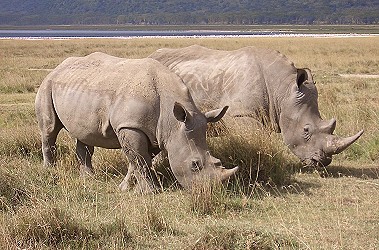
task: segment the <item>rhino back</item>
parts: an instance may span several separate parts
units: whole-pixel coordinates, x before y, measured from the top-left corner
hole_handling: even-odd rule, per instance
[[[161,102],[163,97],[162,89],[173,83],[175,79],[169,79],[174,74],[164,71],[165,67],[151,59],[128,60],[111,56],[101,53],[95,53],[86,57],[80,58],[69,58],[56,68],[45,80],[43,84],[51,85],[52,104],[59,118],[66,129],[76,138],[90,145],[99,146],[107,148],[119,148],[119,144],[115,132],[124,127],[141,129],[152,141],[156,141],[156,132],[158,121],[161,115]],[[180,89],[180,85],[173,88]],[[161,78],[165,79],[162,83]]]
[[[203,109],[209,107],[214,108],[224,105],[231,105],[227,115],[232,116],[253,116],[259,113],[263,112],[269,117],[271,116],[270,112],[277,112],[275,107],[278,100],[283,98],[283,93],[287,91],[288,86],[282,85],[283,79],[296,77],[296,69],[293,64],[284,56],[276,51],[252,47],[248,47],[232,51],[225,51],[209,49],[198,45],[192,46],[180,49],[161,49],[152,54],[151,57],[159,61],[168,67],[181,77],[190,90],[197,105]]]

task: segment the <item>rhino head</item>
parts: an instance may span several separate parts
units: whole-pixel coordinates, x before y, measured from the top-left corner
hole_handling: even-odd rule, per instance
[[[194,112],[190,112],[182,105],[176,102],[173,110],[176,120],[179,121],[178,126],[174,128],[171,134],[170,139],[167,143],[166,147],[171,168],[176,178],[183,187],[190,189],[195,181],[207,179],[214,181],[222,181],[227,179],[233,175],[238,169],[238,167],[231,169],[224,169],[220,160],[210,155],[206,141],[206,134],[207,122],[217,122],[223,117],[228,108],[227,106],[221,109],[210,111],[204,114],[198,111]]]
[[[284,99],[281,109],[279,123],[283,135],[284,141],[295,155],[300,158],[303,164],[312,167],[320,167],[329,165],[332,160],[332,156],[341,152],[357,140],[363,134],[363,129],[352,137],[342,138],[333,134],[336,126],[336,119],[327,120],[323,120],[320,115],[318,107],[318,93],[310,71],[309,69],[297,69],[297,75],[296,82],[289,91],[288,98]]]

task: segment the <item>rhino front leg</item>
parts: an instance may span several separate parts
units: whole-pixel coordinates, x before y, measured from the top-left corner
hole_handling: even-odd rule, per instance
[[[92,158],[94,151],[94,146],[89,146],[78,140],[77,139],[76,149],[76,153],[80,166],[80,175],[84,177],[87,176],[91,176],[94,174],[92,164]]]
[[[120,189],[124,191],[130,189],[131,175],[132,177],[133,173],[136,179],[136,184],[134,188],[134,192],[145,194],[154,193],[157,189],[154,183],[153,175],[151,173],[152,160],[149,151],[149,141],[147,137],[144,133],[137,129],[131,129],[121,129],[118,134],[118,138],[121,146],[124,152],[127,156],[129,161],[129,165],[128,172],[124,179],[120,185]]]
[[[135,164],[129,163],[128,170],[126,175],[122,182],[120,183],[119,187],[121,191],[127,191],[131,189],[132,185],[132,176],[134,173],[135,168]]]

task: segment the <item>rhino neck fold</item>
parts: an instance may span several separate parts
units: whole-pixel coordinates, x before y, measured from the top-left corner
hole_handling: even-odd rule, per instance
[[[170,120],[171,117],[168,115],[162,114],[162,111],[161,111],[158,121],[156,131],[156,137],[158,146],[162,151],[162,149],[166,149],[167,151],[167,144],[171,134],[171,130],[172,126],[170,126],[173,123]],[[166,107],[162,107],[162,103],[161,105],[161,110],[166,110],[168,111],[168,108]],[[170,121],[169,125],[168,127],[164,120],[169,121]],[[167,127],[164,126],[164,124],[166,124]]]
[[[164,102],[161,102],[160,107],[160,113],[156,130],[157,143],[160,149],[166,149],[168,152],[170,149],[175,151],[177,148],[170,146],[173,144],[175,145],[176,140],[175,139],[176,134],[180,127],[180,123],[175,117],[173,113],[173,109],[175,101],[180,100],[181,103],[186,103],[189,102],[185,99],[181,99],[170,96],[163,96],[168,101]]]
[[[270,117],[272,129],[276,132],[280,133],[284,133],[291,128],[287,127],[285,120],[291,119],[287,114],[291,114],[291,106],[288,105],[288,102],[291,95],[291,89],[293,82],[293,78],[297,76],[291,75],[282,81],[277,81],[281,84],[274,84],[276,85],[268,84],[268,86],[270,95],[270,101],[269,105],[270,111]]]
[[[281,110],[280,106],[275,100],[270,102],[270,112],[269,110],[270,118],[270,129],[274,130],[275,132],[280,133],[282,130],[280,126],[280,122]]]

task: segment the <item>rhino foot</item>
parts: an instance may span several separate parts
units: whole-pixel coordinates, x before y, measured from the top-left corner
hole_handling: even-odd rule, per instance
[[[86,166],[81,165],[80,168],[80,176],[84,178],[89,177],[90,177],[94,176],[94,172],[93,172],[92,168],[90,168]]]
[[[141,181],[137,181],[137,183],[135,184],[131,183],[129,179],[127,178],[125,178],[119,185],[119,189],[124,192],[125,191],[129,191],[133,189],[133,192],[136,194],[143,194],[141,195],[152,194],[157,193],[158,189],[155,185],[145,180]]]
[[[145,195],[157,193],[158,190],[155,185],[145,180],[138,182],[133,189],[134,193],[139,194]]]
[[[119,189],[122,191],[129,191],[131,189],[131,185],[130,185],[129,181],[127,181],[123,180],[119,185]]]

